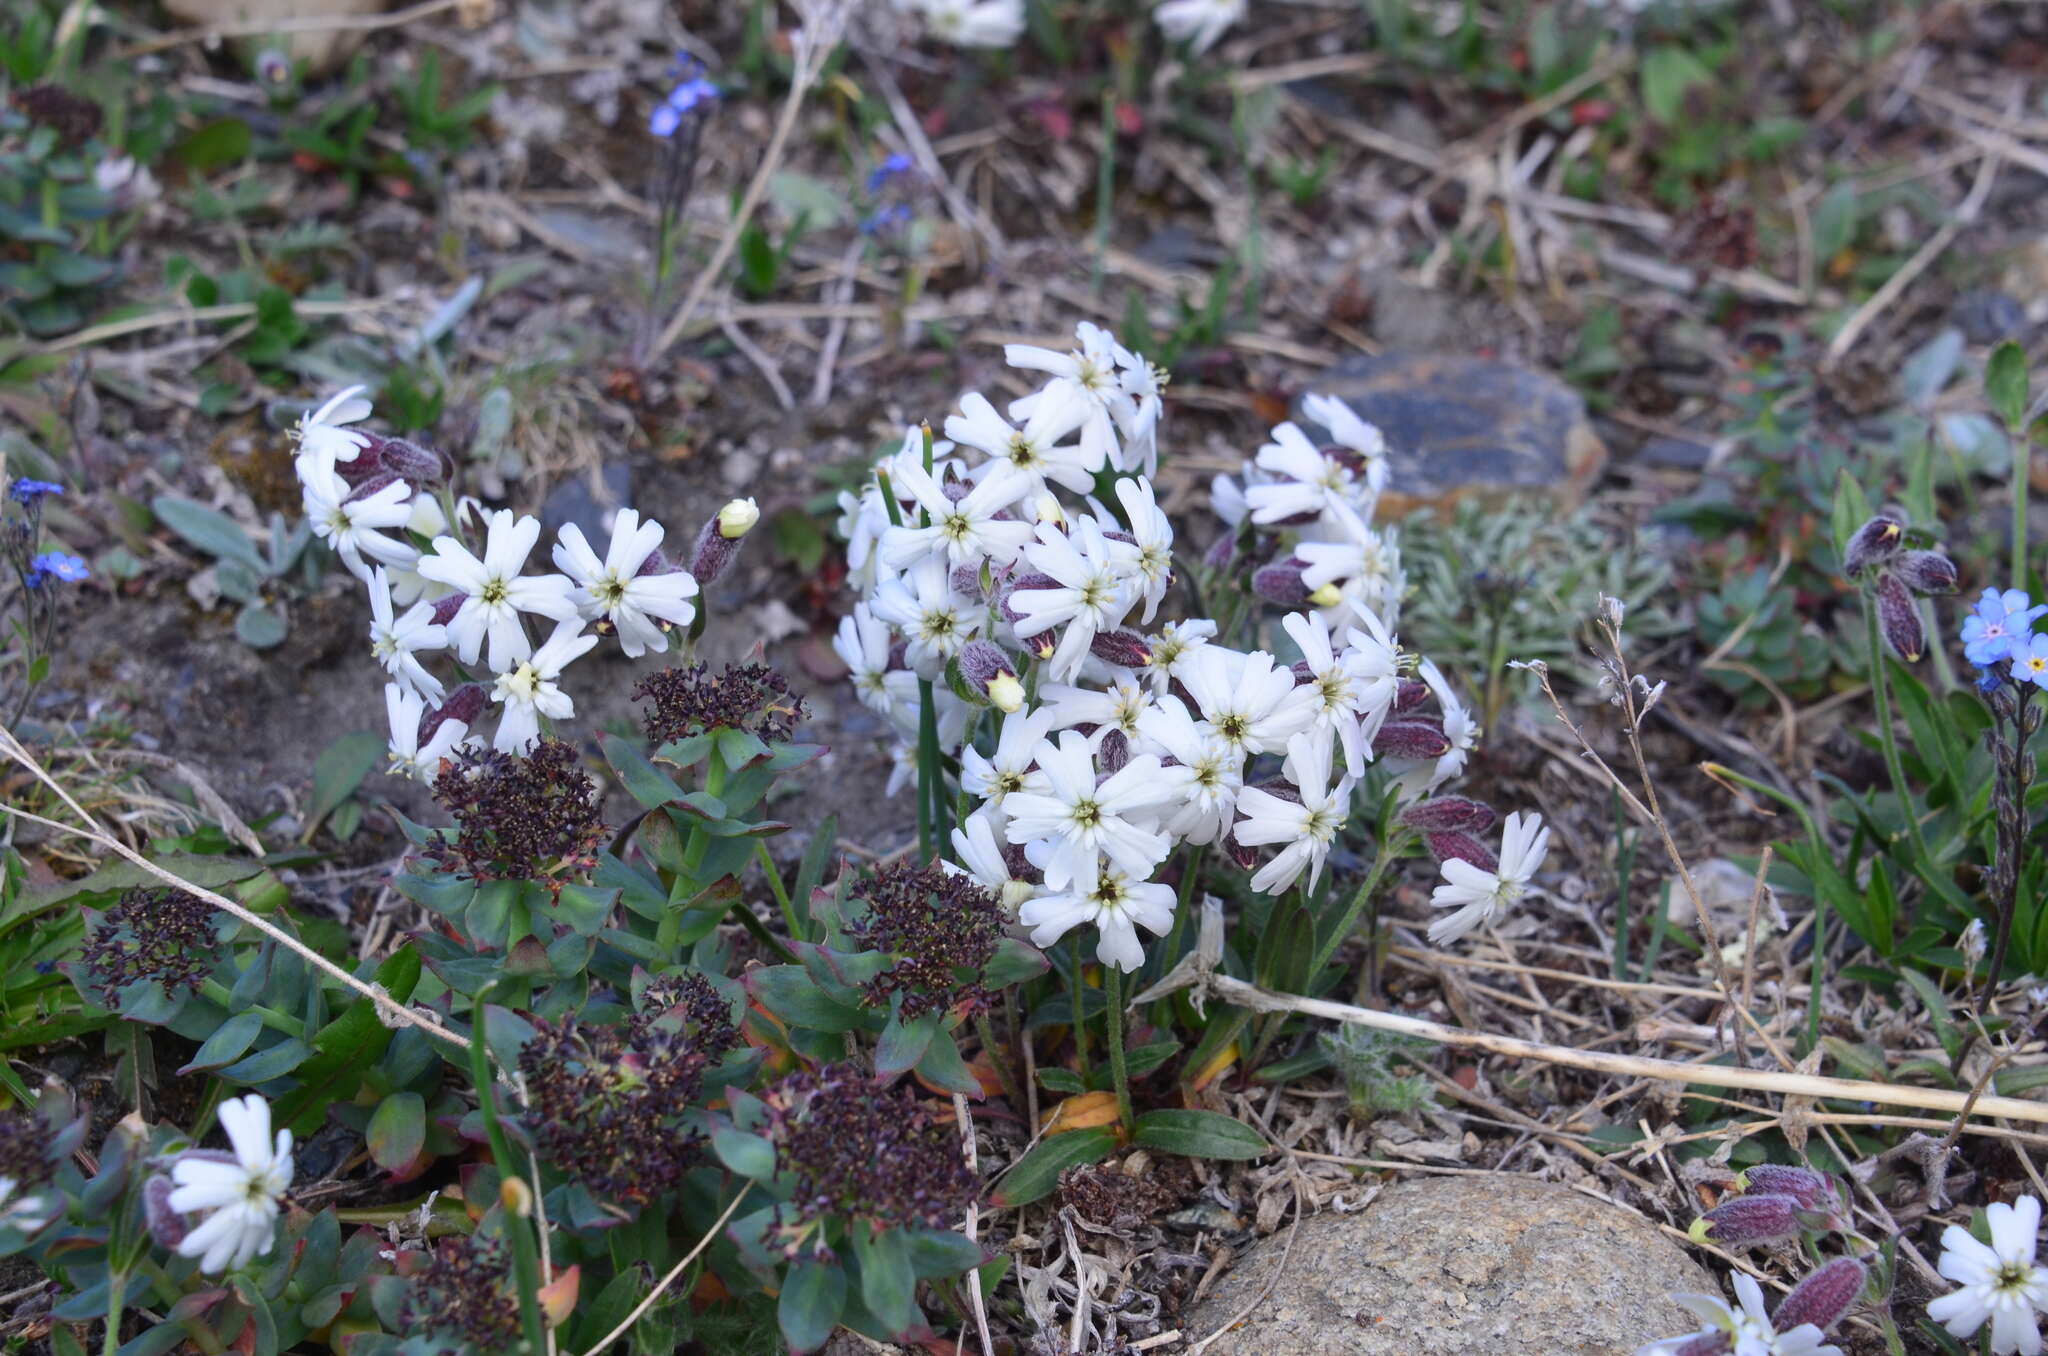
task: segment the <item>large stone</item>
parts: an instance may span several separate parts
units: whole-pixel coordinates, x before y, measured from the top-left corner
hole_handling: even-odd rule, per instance
[[[1567,509],[1578,505],[1605,465],[1608,453],[1589,422],[1583,400],[1572,388],[1552,376],[1508,361],[1478,357],[1393,352],[1349,359],[1322,375],[1310,389],[1345,400],[1360,416],[1380,429],[1389,447],[1390,481],[1382,512],[1396,518],[1423,506],[1444,506],[1468,495],[1495,502],[1517,494],[1541,494]]]
[[[283,43],[294,60],[304,60],[314,73],[329,69],[353,52],[362,40],[362,31],[342,25],[329,29],[292,30],[290,25],[310,19],[331,18],[347,19],[380,12],[389,6],[391,0],[164,0],[164,8],[173,16],[195,26],[237,28],[275,23],[285,30]]]
[[[1546,1356],[1624,1356],[1645,1342],[1697,1330],[1698,1323],[1666,1297],[1673,1292],[1720,1294],[1722,1287],[1643,1217],[1556,1184],[1503,1175],[1418,1179],[1389,1186],[1362,1212],[1305,1219],[1282,1272],[1285,1233],[1261,1241],[1181,1325],[1186,1331],[1207,1336],[1272,1284],[1272,1292],[1238,1325],[1208,1348],[1210,1356],[1500,1356],[1536,1352]]]

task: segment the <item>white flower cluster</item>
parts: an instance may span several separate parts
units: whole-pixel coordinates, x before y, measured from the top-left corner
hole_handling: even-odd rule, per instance
[[[897,11],[918,20],[932,36],[958,47],[1003,49],[1013,46],[1026,28],[1026,10],[1023,0],[892,0]],[[1248,0],[1157,0],[1154,19],[1169,42],[1185,42],[1193,54],[1205,53],[1226,31],[1245,17]]]
[[[262,1097],[252,1094],[221,1103],[217,1116],[230,1141],[231,1151],[193,1149],[180,1154],[171,1164],[168,1177],[157,1177],[144,1188],[153,1234],[186,1257],[199,1259],[200,1270],[211,1275],[239,1268],[272,1250],[282,1197],[293,1179],[292,1133],[279,1128],[273,1137],[270,1106]],[[199,1219],[187,1227],[191,1215]]]
[[[385,685],[393,771],[431,781],[443,759],[481,739],[476,729],[490,704],[500,708],[492,745],[503,752],[525,752],[539,737],[541,719],[573,716],[574,702],[559,684],[565,667],[612,634],[629,658],[667,650],[670,630],[693,622],[700,582],[730,564],[735,544],[759,518],[752,500],[733,501],[705,525],[689,561],[663,553],[664,527],[627,508],[618,511],[602,558],[574,523],[562,527],[550,554],[558,573],[524,573],[542,532],[540,521],[504,510],[487,513],[470,499],[457,504],[443,485],[445,468],[439,455],[414,444],[349,427],[372,413],[358,386],[339,394],[300,422],[295,463],[311,527],[369,589],[371,649],[393,680]],[[443,651],[453,658],[462,680],[452,691],[420,658]],[[528,631],[528,617],[549,622],[551,630],[537,647]]]
[[[1282,424],[1237,482],[1217,486],[1235,541],[1294,551],[1265,596],[1300,606],[1279,623],[1298,659],[1224,645],[1214,619],[1158,619],[1174,577],[1174,533],[1148,479],[1158,466],[1161,374],[1104,330],[1084,322],[1069,353],[1012,344],[1009,365],[1044,377],[1044,386],[1001,411],[971,392],[930,449],[915,429],[859,494],[841,497],[851,576],[863,595],[835,639],[862,701],[886,717],[900,738],[890,793],[914,779],[923,684],[929,684],[941,753],[958,756],[962,786],[980,805],[951,836],[960,868],[1000,895],[1043,946],[1085,922],[1098,925],[1100,960],[1130,971],[1143,962],[1138,928],[1164,935],[1176,909],[1173,890],[1151,879],[1178,844],[1221,846],[1252,872],[1252,888],[1273,894],[1318,877],[1368,762],[1391,762],[1405,798],[1425,797],[1460,771],[1480,732],[1441,674],[1425,661],[1416,681],[1386,619],[1399,602],[1400,570],[1392,544],[1368,526],[1386,473],[1380,436],[1336,400],[1310,398],[1336,443],[1325,449],[1294,424]],[[1501,861],[1472,840],[1443,904],[1459,908],[1455,937],[1518,896],[1539,864],[1547,836],[1532,816],[1512,820]],[[978,748],[971,736],[981,712],[993,708],[1001,723]],[[1278,778],[1261,783],[1256,758],[1278,758]]]

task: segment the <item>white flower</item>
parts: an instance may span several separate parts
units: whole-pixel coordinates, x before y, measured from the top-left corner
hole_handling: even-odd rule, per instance
[[[1148,480],[1127,478],[1116,481],[1116,495],[1125,510],[1134,558],[1132,565],[1145,606],[1141,621],[1149,625],[1172,582],[1172,553],[1174,534],[1170,521],[1157,504],[1153,487]]]
[[[1951,1225],[1944,1231],[1938,1271],[1961,1288],[1928,1303],[1928,1314],[1956,1338],[1968,1340],[1989,1321],[1991,1325],[1991,1351],[1997,1355],[2037,1356],[2043,1349],[2036,1314],[2048,1311],[2048,1269],[2035,1264],[2037,1237],[2042,1211],[2040,1200],[2028,1194],[2012,1204],[1992,1203],[1985,1212],[1992,1242],[1987,1246],[1961,1226]]]
[[[1144,962],[1143,947],[1136,932],[1139,925],[1162,937],[1171,928],[1176,902],[1172,887],[1142,882],[1112,864],[1103,864],[1097,873],[1074,882],[1064,893],[1041,895],[1021,905],[1018,921],[1032,928],[1031,939],[1036,946],[1047,947],[1078,925],[1093,922],[1098,928],[1097,960],[1127,973],[1138,969]]]
[[[521,577],[522,569],[540,534],[540,522],[531,516],[516,516],[509,510],[498,510],[489,517],[484,555],[481,560],[450,535],[434,538],[432,554],[421,558],[417,568],[422,577],[445,584],[466,596],[446,628],[462,663],[473,664],[489,638],[488,664],[500,673],[532,655],[531,643],[518,617],[521,612],[534,613],[562,623],[578,616],[571,580],[562,574]]]
[[[1293,555],[1303,562],[1302,582],[1312,593],[1334,588],[1343,599],[1391,617],[1397,613],[1405,583],[1400,551],[1392,533],[1383,534],[1370,527],[1350,505],[1333,499],[1327,506],[1322,522],[1332,533],[1334,540],[1301,540],[1294,546]]]
[[[1084,737],[1072,730],[1060,732],[1059,742],[1041,741],[1036,760],[1047,781],[1044,791],[1012,791],[1003,805],[1008,816],[1007,837],[1014,844],[1046,843],[1048,858],[1041,864],[1047,885],[1054,889],[1083,888],[1095,879],[1098,853],[1105,854],[1128,875],[1144,880],[1172,847],[1165,835],[1132,822],[1129,816],[1140,815],[1174,796],[1186,779],[1169,776],[1154,756],[1138,756],[1098,785],[1094,758]]]
[[[1309,680],[1301,687],[1311,694],[1312,727],[1326,748],[1333,739],[1344,748],[1346,774],[1354,779],[1362,775],[1370,754],[1369,743],[1391,706],[1395,691],[1390,687],[1383,692],[1375,681],[1360,678],[1365,665],[1353,665],[1350,650],[1341,657],[1331,647],[1330,636],[1320,621],[1306,614],[1296,613],[1283,618],[1282,626],[1296,643],[1309,670]],[[1377,718],[1370,732],[1361,724],[1369,709],[1376,709]]]
[[[1016,635],[1024,640],[1064,624],[1064,630],[1048,658],[1047,675],[1057,681],[1068,681],[1078,674],[1096,634],[1119,625],[1134,601],[1126,562],[1092,517],[1077,518],[1071,536],[1050,525],[1040,524],[1037,543],[1024,548],[1031,567],[1056,581],[1053,587],[1014,590],[1007,605],[1021,617],[1015,624]]]
[[[971,487],[960,499],[950,499],[940,484],[920,467],[902,467],[893,485],[909,495],[928,517],[930,526],[916,527],[914,516],[906,516],[904,526],[890,526],[883,532],[880,543],[881,561],[886,568],[900,571],[932,555],[942,554],[953,568],[979,565],[984,559],[1008,566],[1034,534],[1029,522],[996,517],[1016,501],[1002,478],[991,478]]]
[[[716,516],[718,534],[728,540],[738,540],[748,534],[758,522],[761,516],[757,501],[752,497],[732,499],[720,508]]]
[[[1120,423],[1137,418],[1136,404],[1124,386],[1118,366],[1134,360],[1105,329],[1085,321],[1076,326],[1077,349],[1064,353],[1033,345],[1011,344],[1005,346],[1005,359],[1011,367],[1046,373],[1055,378],[1047,387],[1011,403],[1010,418],[1025,421],[1044,400],[1074,400],[1084,412],[1080,428],[1082,452],[1098,466],[1119,456],[1116,432]]]
[[[1362,419],[1342,400],[1332,396],[1310,393],[1303,398],[1304,411],[1308,416],[1328,429],[1335,443],[1358,453],[1370,464],[1384,461],[1387,450],[1383,435],[1378,428]],[[1368,478],[1383,481],[1384,471],[1376,476],[1370,473]]]
[[[1189,41],[1191,50],[1198,54],[1213,46],[1226,30],[1244,17],[1247,0],[1164,0],[1154,11],[1155,21],[1171,41]]]
[[[1181,680],[1208,725],[1227,742],[1244,753],[1280,752],[1292,737],[1308,727],[1314,718],[1314,693],[1296,686],[1291,669],[1276,666],[1271,655],[1262,651],[1242,654],[1209,644],[1194,653]]]
[[[300,478],[307,481],[311,470],[333,471],[338,462],[353,462],[370,441],[366,434],[343,426],[368,417],[372,412],[372,404],[361,396],[367,387],[356,384],[341,391],[316,410],[303,417],[291,434],[298,447],[295,460]]]
[[[1006,798],[1013,792],[1028,789],[1042,793],[1051,789],[1044,776],[1032,770],[1041,745],[1055,727],[1055,714],[1043,706],[1033,711],[1010,714],[1002,720],[995,750],[986,756],[971,747],[961,749],[960,788],[986,802],[982,813],[994,813],[1000,824]]]
[[[222,1103],[217,1115],[231,1142],[232,1156],[201,1151],[184,1153],[172,1164],[168,1208],[181,1214],[198,1213],[207,1216],[176,1245],[179,1255],[200,1258],[200,1270],[211,1275],[244,1266],[255,1256],[269,1254],[274,1242],[280,1199],[292,1181],[291,1131],[281,1128],[272,1140],[270,1108],[263,1098],[254,1094]]]
[[[1007,916],[1015,918],[1021,906],[1038,893],[1038,887],[1030,882],[1014,878],[997,838],[997,830],[991,812],[984,810],[969,816],[961,826],[952,830],[951,837],[960,865],[942,861],[941,867],[954,874],[968,876],[997,896]]]
[[[929,557],[901,576],[881,581],[871,604],[874,615],[897,628],[907,640],[906,658],[919,677],[936,679],[948,661],[979,631],[985,619],[985,610],[953,589],[951,573],[942,557]]]
[[[1343,825],[1353,781],[1345,776],[1332,787],[1329,745],[1304,732],[1291,738],[1283,771],[1301,797],[1297,803],[1257,787],[1245,787],[1238,796],[1237,810],[1245,817],[1236,824],[1233,837],[1247,847],[1286,843],[1273,860],[1259,869],[1250,882],[1255,890],[1277,894],[1289,888],[1306,869],[1309,889],[1313,889],[1334,839]]]
[[[1247,487],[1245,497],[1254,523],[1265,525],[1322,514],[1330,503],[1351,501],[1360,495],[1359,478],[1341,457],[1322,451],[1296,424],[1283,423],[1272,430],[1273,441],[1261,447],[1254,464],[1278,478],[1270,482]]]
[[[1145,637],[1152,656],[1146,671],[1147,679],[1156,692],[1164,693],[1173,681],[1181,680],[1196,655],[1217,633],[1216,622],[1206,619],[1165,622],[1158,633]]]
[[[1024,30],[1025,16],[1022,0],[918,0],[928,25],[935,36],[956,46],[980,48],[1003,48],[1012,46]]]
[[[444,649],[448,641],[445,628],[432,622],[434,604],[421,601],[396,618],[389,575],[381,565],[372,575],[369,588],[373,619],[370,632],[371,650],[385,670],[411,690],[437,700],[443,695],[444,685],[413,656],[418,652]]]
[[[556,685],[564,667],[596,645],[600,637],[582,632],[580,620],[561,622],[547,641],[528,658],[499,673],[490,696],[505,707],[494,741],[494,747],[504,752],[523,753],[539,738],[539,718],[564,719],[574,715],[573,700]]]
[[[1137,472],[1149,477],[1156,474],[1158,461],[1157,432],[1163,413],[1162,387],[1167,375],[1144,358],[1118,346],[1114,351],[1119,368],[1119,383],[1129,400],[1128,406],[1114,410],[1124,439],[1122,455],[1117,469]]]
[[[1423,791],[1432,791],[1461,772],[1481,732],[1469,709],[1462,704],[1435,663],[1425,658],[1418,663],[1418,673],[1436,697],[1442,712],[1444,733],[1451,746],[1428,771]]]
[[[0,1175],[0,1225],[26,1233],[32,1233],[41,1229],[49,1221],[51,1204],[42,1197],[28,1195],[14,1196],[20,1184],[11,1177]]]
[[[1220,473],[1211,479],[1211,507],[1216,516],[1228,527],[1236,529],[1243,523],[1251,508],[1246,498],[1246,487],[1229,475]]]
[[[351,498],[356,492],[329,466],[303,466],[303,511],[314,532],[340,555],[350,572],[367,583],[371,568],[365,557],[399,568],[411,568],[419,554],[410,543],[381,535],[383,529],[402,528],[410,516],[411,489],[404,481],[393,481],[361,498]]]
[[[887,624],[876,618],[866,601],[855,604],[851,614],[841,619],[833,644],[834,650],[847,665],[857,694],[862,703],[885,715],[890,713],[893,700],[884,680],[889,668],[893,637]]]
[[[1244,751],[1226,740],[1205,723],[1198,723],[1178,698],[1166,696],[1139,717],[1141,737],[1187,770],[1188,784],[1178,804],[1168,810],[1163,829],[1185,843],[1200,845],[1219,841],[1233,820],[1242,784]]]
[[[1491,872],[1456,857],[1442,862],[1441,871],[1445,882],[1433,889],[1432,906],[1457,911],[1432,923],[1428,933],[1431,943],[1442,945],[1456,940],[1515,904],[1523,896],[1546,854],[1550,834],[1540,815],[1515,812],[1506,817],[1498,868]]]
[[[569,596],[583,620],[608,619],[615,628],[623,651],[631,659],[668,650],[668,636],[660,622],[687,627],[696,614],[692,599],[699,593],[696,579],[686,570],[642,574],[642,567],[658,552],[665,534],[661,525],[651,520],[642,521],[635,509],[621,508],[616,515],[605,559],[600,563],[577,524],[564,524],[552,553],[555,564],[576,584]]]
[[[1090,749],[1099,750],[1108,733],[1120,731],[1129,741],[1138,738],[1141,718],[1152,702],[1152,693],[1131,678],[1119,677],[1112,680],[1105,691],[1049,682],[1040,689],[1040,697],[1053,718],[1052,729],[1065,729],[1081,726],[1093,727],[1088,739]]]
[[[469,732],[466,722],[451,718],[442,720],[424,746],[420,742],[421,727],[427,710],[425,699],[418,693],[395,683],[386,683],[384,692],[390,731],[389,748],[389,771],[395,775],[402,775],[430,784],[438,774],[441,763],[465,743]]]
[[[1086,409],[1070,395],[1042,399],[1021,431],[1004,420],[982,394],[972,392],[961,399],[962,414],[947,417],[945,435],[954,442],[983,451],[991,460],[976,469],[976,479],[1002,479],[1014,502],[1045,494],[1048,479],[1076,493],[1087,493],[1100,463],[1091,461],[1078,445],[1059,445],[1059,440],[1077,428]]]
[[[1839,1347],[1823,1343],[1821,1331],[1812,1324],[1802,1324],[1781,1335],[1775,1331],[1768,1317],[1761,1289],[1754,1278],[1739,1272],[1733,1278],[1740,1305],[1739,1311],[1717,1296],[1677,1293],[1669,1297],[1707,1324],[1701,1331],[1647,1344],[1637,1349],[1633,1356],[1669,1356],[1705,1339],[1722,1338],[1725,1356],[1842,1356]]]

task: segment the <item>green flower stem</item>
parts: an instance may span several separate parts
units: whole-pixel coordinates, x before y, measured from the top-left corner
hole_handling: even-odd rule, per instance
[[[547,1350],[546,1333],[539,1302],[540,1280],[536,1244],[531,1226],[508,1208],[505,1213],[504,1227],[513,1249],[515,1275],[527,1356],[539,1356]],[[494,1160],[504,1183],[518,1177],[517,1164],[499,1118],[485,1034],[485,1013],[480,995],[474,1014],[469,1052],[471,1071]],[[526,1184],[536,1197],[541,1189],[540,1182]]]
[[[756,838],[757,855],[793,940],[805,941],[804,932],[799,923],[792,900],[784,884],[765,840]]]
[[[1069,933],[1070,992],[1078,1071],[1085,1082],[1090,1076],[1091,1066],[1089,1057],[1084,998],[1085,984],[1081,946],[1078,933]]]
[[[288,1037],[303,1039],[304,1024],[295,1018],[263,1005],[237,1005],[233,999],[231,991],[217,980],[207,977],[201,981],[200,990],[201,995],[229,1012],[252,1011],[260,1015],[263,1025]]]
[[[2011,485],[2012,515],[2010,548],[2012,587],[2021,590],[2029,589],[2026,562],[2026,550],[2028,531],[2028,498],[2030,486],[2031,452],[2031,439],[2024,421],[2021,426],[2007,430],[2013,457]]]
[[[703,887],[697,876],[709,850],[712,836],[702,823],[692,825],[684,854],[681,884],[691,895]],[[727,775],[723,759],[714,741],[707,758],[704,789],[707,795],[717,799],[722,795]],[[681,924],[680,912],[672,907],[665,912],[657,931],[657,943],[666,951],[673,951]]]
[[[1908,787],[1894,732],[1883,646],[1875,600],[1866,594],[1864,601],[1866,620],[1866,639],[1877,720],[1877,731],[1889,776],[1919,861],[1931,869],[1935,860],[1926,843],[1913,800]]]
[[[1109,1061],[1118,1104],[1120,1123],[1127,1133],[1133,1128],[1134,1116],[1127,1069],[1123,1022],[1122,970],[1114,963],[1105,965],[1106,1033]]]
[[[928,680],[919,679],[919,713],[918,764],[921,864],[933,861],[935,843],[946,841],[947,834],[947,808],[939,745],[933,684]]]
[[[125,1292],[127,1288],[128,1273],[117,1270],[111,1273],[105,1332],[102,1349],[103,1356],[114,1356],[122,1344],[120,1338],[120,1325],[124,1309]]]
[[[1311,978],[1327,964],[1350,933],[1360,915],[1379,887],[1388,871],[1400,855],[1396,850],[1397,843],[1390,837],[1383,837],[1379,851],[1367,876],[1327,936],[1318,942],[1315,954],[1307,972]]]

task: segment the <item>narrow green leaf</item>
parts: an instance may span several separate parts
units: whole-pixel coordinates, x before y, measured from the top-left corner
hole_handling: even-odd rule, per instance
[[[308,809],[306,835],[308,839],[322,820],[358,789],[369,774],[385,756],[388,743],[383,736],[367,732],[356,732],[339,737],[322,752],[315,761],[313,790]]]
[[[729,1127],[714,1130],[711,1139],[713,1150],[724,1165],[736,1174],[755,1180],[765,1180],[773,1175],[775,1167],[775,1152],[773,1144],[762,1136]]]
[[[918,1064],[938,1033],[942,1013],[933,1010],[912,1021],[906,1022],[900,1014],[892,1014],[879,1039],[875,1053],[875,1073],[879,1079],[892,1079]]]
[[[260,576],[268,572],[250,536],[238,523],[213,509],[181,497],[161,494],[152,500],[151,507],[157,519],[190,544],[216,558],[235,561],[248,567]]]
[[[1021,1206],[1040,1199],[1056,1187],[1061,1174],[1068,1168],[1099,1161],[1115,1147],[1116,1137],[1111,1129],[1099,1127],[1056,1135],[1044,1140],[1010,1166],[991,1195],[991,1203],[1003,1207]]]
[[[2023,424],[2029,402],[2030,379],[2025,351],[2019,343],[2008,339],[1995,346],[1986,362],[1984,382],[1987,400],[2004,422],[2009,432],[2024,435]]]
[[[1257,1159],[1268,1152],[1268,1144],[1253,1128],[1232,1117],[1203,1110],[1167,1108],[1144,1113],[1136,1119],[1133,1141],[1140,1145],[1188,1157],[1235,1160]]]
[[[196,1071],[220,1068],[240,1058],[254,1042],[263,1027],[261,1013],[245,1011],[230,1016],[200,1047],[186,1065],[177,1071],[182,1076]]]

